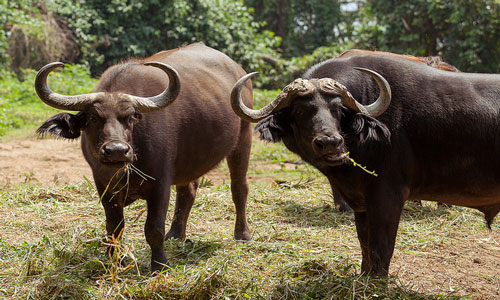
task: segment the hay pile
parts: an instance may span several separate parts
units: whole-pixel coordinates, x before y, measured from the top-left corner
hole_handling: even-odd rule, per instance
[[[8,53],[10,57],[11,65],[11,69],[19,74],[19,68],[29,68],[38,69],[49,62],[60,61],[67,63],[72,63],[77,61],[81,54],[76,38],[72,30],[67,26],[62,18],[42,8],[40,8],[41,15],[35,16],[38,20],[35,25],[13,25],[7,41],[8,43]]]

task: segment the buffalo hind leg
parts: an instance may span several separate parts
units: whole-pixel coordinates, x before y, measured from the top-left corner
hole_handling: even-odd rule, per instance
[[[186,237],[186,230],[187,222],[189,215],[191,209],[194,203],[196,195],[196,191],[199,184],[199,179],[186,185],[177,185],[176,188],[177,195],[176,196],[175,209],[172,223],[171,227],[166,236],[166,240],[171,239],[177,239],[184,240]]]
[[[164,185],[158,187],[153,193],[153,194],[146,198],[147,204],[147,216],[145,226],[145,234],[146,240],[151,249],[151,271],[153,272],[162,270],[166,262],[166,258],[164,246],[165,232],[165,220],[169,202],[170,192],[170,185]]]
[[[333,199],[334,199],[334,208],[339,211],[342,212],[352,212],[352,208],[348,205],[344,198],[339,191],[335,188],[331,179],[329,177],[329,182],[331,187]]]
[[[228,165],[230,172],[232,197],[236,210],[236,219],[234,233],[234,240],[251,240],[251,235],[247,221],[246,212],[247,200],[249,187],[246,179],[247,174],[252,138],[252,131],[249,123],[242,121],[242,126],[238,143],[232,153],[227,158]]]
[[[352,211],[351,207],[347,204],[343,197],[337,190],[332,187],[332,194],[334,199],[334,203],[335,209],[341,212],[352,212]]]

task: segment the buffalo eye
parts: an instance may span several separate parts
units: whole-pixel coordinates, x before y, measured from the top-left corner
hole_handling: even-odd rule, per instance
[[[136,124],[140,121],[141,117],[142,116],[138,113],[135,113],[131,115],[128,118],[128,123],[132,125],[132,124]]]
[[[94,114],[90,114],[89,117],[89,122],[92,123],[96,123],[98,119],[98,117]]]

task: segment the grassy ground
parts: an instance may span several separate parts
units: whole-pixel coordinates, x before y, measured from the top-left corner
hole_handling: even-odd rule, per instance
[[[279,145],[267,145],[257,142],[252,151],[251,186],[248,213],[253,235],[252,242],[243,243],[232,241],[234,211],[228,182],[220,174],[227,172],[225,165],[221,165],[204,183],[200,189],[188,224],[188,240],[166,242],[169,269],[154,278],[149,275],[149,250],[143,236],[145,202],[138,201],[126,209],[127,225],[124,239],[118,243],[122,257],[106,257],[102,240],[104,233],[104,214],[91,182],[84,179],[78,184],[46,189],[34,183],[2,187],[0,205],[0,296],[9,299],[302,299],[437,299],[474,298],[474,294],[460,288],[434,287],[431,292],[414,287],[397,276],[384,280],[374,280],[359,275],[360,253],[352,216],[334,211],[329,188],[324,178]],[[413,258],[428,252],[432,245],[460,244],[460,236],[474,235],[478,232],[485,231],[483,222],[476,212],[463,208],[439,209],[432,205],[421,207],[411,204],[404,213],[397,244],[397,255],[402,255],[408,264]],[[500,277],[491,279],[498,284]],[[444,249],[443,257],[449,257]]]

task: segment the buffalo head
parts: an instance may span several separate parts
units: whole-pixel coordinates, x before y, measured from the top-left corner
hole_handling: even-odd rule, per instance
[[[55,93],[47,86],[47,76],[53,70],[64,64],[56,62],[47,65],[40,69],[35,80],[35,89],[40,99],[48,105],[58,109],[74,111],[78,111],[78,114],[61,113],[52,117],[39,127],[36,133],[43,134],[50,133],[63,138],[71,139],[78,138],[82,133],[91,156],[104,165],[112,167],[121,167],[127,162],[132,162],[135,158],[132,136],[134,125],[141,120],[141,113],[147,113],[162,109],[172,103],[180,92],[180,81],[179,76],[173,68],[165,64],[157,62],[148,62],[143,64],[159,68],[167,74],[169,79],[169,85],[161,94],[151,97],[140,97],[118,92],[97,92],[72,96],[68,96]]]
[[[234,86],[231,97],[234,111],[243,119],[250,122],[259,122],[255,129],[260,133],[262,139],[272,142],[278,142],[282,140],[287,147],[318,168],[341,165],[349,161],[346,144],[360,143],[368,139],[388,139],[390,134],[386,126],[375,119],[389,107],[391,100],[391,89],[386,80],[379,74],[371,70],[360,68],[356,68],[372,77],[378,84],[380,91],[378,99],[370,105],[363,105],[356,100],[345,86],[330,78],[312,79],[297,79],[285,87],[279,95],[269,104],[258,110],[250,109],[244,105],[240,99],[240,91],[246,81],[257,73],[251,73],[241,78]]]

